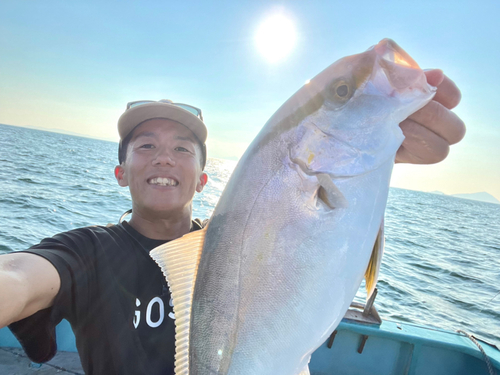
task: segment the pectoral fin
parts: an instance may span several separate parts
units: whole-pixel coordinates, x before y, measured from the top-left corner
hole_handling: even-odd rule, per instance
[[[320,186],[317,193],[319,199],[329,207],[332,209],[337,208],[344,208],[348,206],[348,203],[345,197],[332,180],[330,176],[322,173],[317,175],[318,183],[319,181]]]
[[[383,252],[385,242],[384,233],[384,222],[383,219],[373,248],[372,253],[367,269],[365,273],[367,296],[367,300],[370,298],[375,288],[378,278]]]
[[[206,232],[206,228],[189,233],[180,238],[160,246],[151,251],[150,255],[160,267],[168,283],[173,301],[173,308],[175,316],[176,333],[175,336],[176,343],[175,366],[175,371],[176,375],[188,375],[189,371],[189,335],[191,311],[195,282],[204,242]]]

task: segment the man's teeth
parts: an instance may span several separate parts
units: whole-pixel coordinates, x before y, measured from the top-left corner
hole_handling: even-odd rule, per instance
[[[167,178],[163,178],[159,177],[160,178],[153,178],[149,180],[150,185],[151,184],[165,186],[177,186],[178,184],[179,183],[175,180]]]

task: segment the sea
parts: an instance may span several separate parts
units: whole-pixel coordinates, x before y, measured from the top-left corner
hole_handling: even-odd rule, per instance
[[[386,245],[378,283],[378,295],[374,304],[384,320],[417,324],[451,331],[462,330],[500,346],[500,205],[423,192],[391,188],[386,211],[385,226]],[[118,186],[113,173],[117,160],[117,143],[14,126],[0,125],[0,253],[23,250],[45,238],[60,232],[83,226],[117,223],[124,212],[131,208],[131,199],[127,189]],[[193,204],[193,217],[209,218],[236,164],[232,161],[209,158],[206,169],[209,181],[203,193],[196,195]],[[355,299],[362,302],[366,295],[362,285]]]

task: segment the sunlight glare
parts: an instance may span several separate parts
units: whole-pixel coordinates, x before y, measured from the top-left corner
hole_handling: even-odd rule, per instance
[[[265,19],[260,25],[256,34],[255,40],[257,48],[264,58],[271,63],[276,63],[281,61],[289,55],[295,45],[296,39],[296,33],[295,26],[290,19],[281,14],[274,14]]]

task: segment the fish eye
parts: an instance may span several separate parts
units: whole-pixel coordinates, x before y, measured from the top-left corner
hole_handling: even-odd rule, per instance
[[[341,105],[346,103],[352,96],[354,92],[352,84],[348,80],[342,79],[338,79],[333,82],[330,86],[329,91],[329,96],[332,101],[337,104]]]
[[[348,85],[342,84],[336,88],[336,92],[339,97],[346,97],[348,94],[349,90],[347,86]]]

